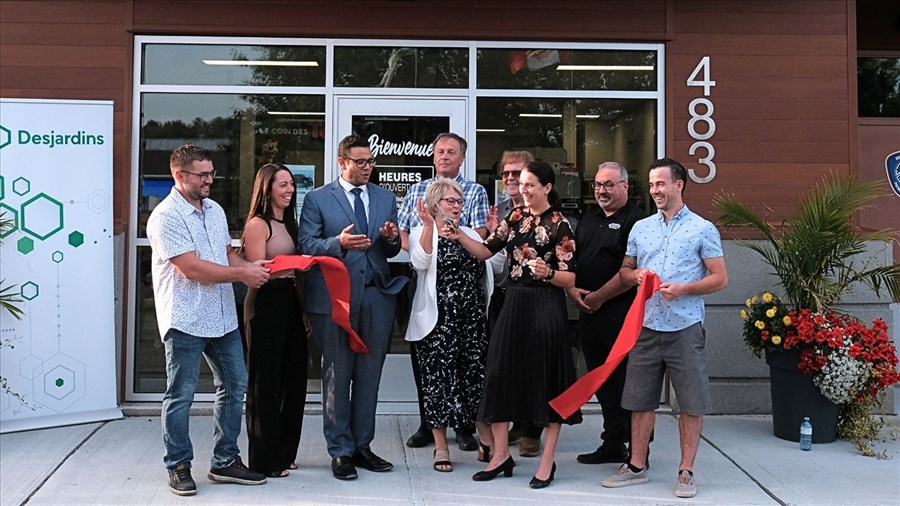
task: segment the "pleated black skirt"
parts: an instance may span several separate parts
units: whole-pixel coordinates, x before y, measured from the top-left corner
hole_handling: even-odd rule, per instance
[[[488,350],[484,388],[479,410],[478,419],[487,423],[507,421],[525,422],[543,426],[553,423],[577,424],[581,422],[580,410],[564,421],[547,403],[573,384],[576,380],[572,351],[569,342],[564,290],[551,285],[535,287],[513,285],[507,288],[504,303],[493,330]]]

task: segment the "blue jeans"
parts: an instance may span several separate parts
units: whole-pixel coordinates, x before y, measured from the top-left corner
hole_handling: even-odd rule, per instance
[[[239,454],[237,439],[241,431],[243,399],[247,386],[248,379],[239,330],[234,330],[219,338],[205,338],[193,336],[171,328],[164,338],[167,376],[167,388],[163,398],[162,411],[162,434],[166,451],[164,462],[167,469],[172,469],[179,464],[193,459],[193,450],[189,433],[190,409],[199,379],[201,354],[205,358],[212,371],[216,393],[214,408],[214,447],[211,462],[212,469],[230,466]]]

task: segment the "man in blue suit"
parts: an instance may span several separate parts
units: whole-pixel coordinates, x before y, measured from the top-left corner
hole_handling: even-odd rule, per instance
[[[338,156],[341,174],[337,180],[310,193],[305,197],[299,223],[299,243],[302,254],[336,257],[344,261],[350,276],[350,317],[352,326],[367,345],[369,354],[357,354],[348,346],[348,335],[331,319],[331,304],[321,271],[317,266],[309,271],[306,282],[306,310],[311,322],[315,339],[322,354],[322,388],[324,432],[335,478],[345,480],[356,479],[356,466],[375,472],[390,471],[394,465],[371,452],[370,445],[374,437],[377,395],[395,313],[396,295],[409,279],[391,277],[387,259],[396,255],[401,248],[394,194],[368,182],[375,164],[368,141],[356,135],[350,135],[340,142]]]

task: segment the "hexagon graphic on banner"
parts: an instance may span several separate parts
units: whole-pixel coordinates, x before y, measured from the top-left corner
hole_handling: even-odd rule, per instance
[[[96,190],[88,195],[88,207],[96,213],[100,213],[104,211],[108,208],[110,202],[110,198],[108,194],[101,190]]]
[[[30,181],[23,177],[19,177],[12,182],[12,188],[13,192],[20,196],[23,196],[30,192]]]
[[[58,353],[44,362],[41,373],[42,378],[40,382],[44,387],[35,391],[35,400],[41,404],[58,412],[63,411],[86,395],[85,382],[85,365],[79,361],[62,353]]]
[[[29,379],[34,379],[40,372],[41,360],[37,357],[33,355],[29,355],[21,360],[19,365],[20,371],[20,375]]]
[[[4,177],[0,174],[0,201],[2,201],[5,196],[5,181]]]
[[[3,232],[0,232],[0,238],[4,238],[10,235],[18,229],[19,223],[19,215],[18,211],[7,205],[0,202],[0,211],[3,215],[4,219],[8,220],[12,222],[12,226],[7,230]]]
[[[80,246],[84,243],[84,235],[78,231],[74,231],[68,235],[68,241],[70,245],[76,248]]]
[[[4,148],[10,144],[12,140],[12,134],[10,130],[0,125],[0,149]]]
[[[30,301],[36,298],[39,294],[39,285],[31,281],[29,281],[21,285],[20,290],[20,295],[25,299]]]
[[[63,229],[64,222],[63,213],[63,204],[55,199],[42,192],[25,202],[21,207],[21,229],[39,239],[44,240]]]
[[[51,260],[55,263],[60,263],[63,261],[64,257],[63,253],[60,251],[54,251],[51,255]]]
[[[29,237],[21,237],[17,242],[17,250],[21,253],[26,255],[30,253],[34,250],[34,241]]]

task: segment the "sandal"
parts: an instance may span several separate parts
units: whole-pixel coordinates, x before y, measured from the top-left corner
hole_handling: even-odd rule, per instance
[[[282,470],[280,471],[274,471],[267,473],[265,473],[265,476],[272,478],[281,478],[286,477],[290,475],[290,472],[287,470]]]
[[[491,456],[491,445],[486,445],[483,443],[479,442],[479,447],[477,457],[478,461],[487,463],[490,462]]]
[[[297,462],[292,462],[288,467],[289,470],[296,470],[298,467],[296,463]]]
[[[453,470],[452,464],[450,460],[450,455],[449,450],[439,450],[434,450],[433,469],[439,472],[452,472]]]

